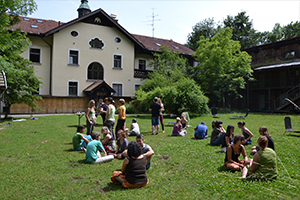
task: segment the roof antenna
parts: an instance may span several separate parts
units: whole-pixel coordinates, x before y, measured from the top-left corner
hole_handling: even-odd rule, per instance
[[[152,17],[152,20],[146,21],[144,22],[152,22],[151,24],[147,24],[152,26],[152,37],[154,37],[154,30],[155,30],[154,26],[154,22],[156,21],[160,21],[160,19],[155,19],[155,17],[159,16],[154,14],[154,9],[156,8],[152,8],[153,12],[152,10],[152,16],[148,16],[148,17]]]

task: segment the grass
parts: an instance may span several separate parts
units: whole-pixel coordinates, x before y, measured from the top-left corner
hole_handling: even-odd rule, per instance
[[[258,130],[260,126],[267,126],[274,141],[277,155],[279,176],[276,181],[268,182],[263,182],[244,180],[239,179],[240,173],[231,173],[223,168],[225,154],[220,152],[220,147],[208,146],[210,139],[202,140],[192,140],[193,128],[203,120],[208,124],[210,136],[211,130],[210,123],[216,119],[208,115],[192,118],[190,124],[193,126],[188,128],[188,134],[184,137],[170,137],[173,126],[166,126],[166,132],[152,137],[151,132],[150,116],[144,115],[138,117],[134,116],[127,116],[127,128],[133,117],[137,118],[142,133],[145,137],[145,143],[149,144],[155,152],[151,167],[147,172],[150,182],[145,188],[131,190],[123,189],[118,185],[111,184],[110,177],[113,171],[121,169],[122,161],[118,160],[100,164],[85,164],[85,153],[72,151],[72,137],[75,133],[78,120],[77,115],[60,115],[40,117],[36,120],[27,119],[26,121],[14,122],[2,120],[0,157],[0,199],[114,199],[118,198],[127,199],[255,199],[300,199],[300,135],[290,134],[283,135],[284,131],[284,115],[267,114],[251,114],[245,119],[246,125],[254,134],[253,142],[256,143],[258,136]],[[223,114],[218,118],[224,122],[224,128],[229,124],[235,125],[235,134],[242,132],[236,126],[239,119],[229,119],[230,114]],[[300,131],[300,117],[291,115],[293,128]],[[247,154],[250,158],[251,145],[246,147]],[[101,126],[97,126],[95,131],[100,131]],[[174,119],[165,118],[164,121],[169,121]],[[135,137],[128,137],[131,142]],[[10,122],[11,126],[4,126]],[[81,123],[85,123],[82,117]]]

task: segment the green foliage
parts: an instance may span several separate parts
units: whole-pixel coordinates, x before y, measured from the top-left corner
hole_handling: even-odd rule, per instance
[[[154,59],[152,60],[150,65],[154,66],[154,71],[145,82],[139,89],[136,93],[136,100],[134,100],[134,104],[137,108],[139,110],[143,112],[148,112],[149,107],[152,102],[154,97],[160,97],[164,104],[165,110],[174,113],[179,113],[184,110],[191,111],[198,114],[202,114],[208,112],[208,98],[203,95],[200,88],[195,81],[187,77],[188,71],[192,70],[188,64],[186,59],[182,57],[179,53],[175,53],[169,50],[165,47],[161,47],[162,52],[161,54],[157,53],[154,54]]]
[[[132,103],[131,101],[129,104],[125,104],[126,110],[126,114],[137,114],[137,110],[133,104]]]
[[[250,65],[251,61],[251,56],[249,56],[247,52],[241,52],[239,42],[231,39],[232,35],[232,30],[228,28],[223,29],[210,40],[206,39],[202,36],[198,44],[198,48],[195,53],[197,60],[200,64],[194,68],[194,75],[195,73],[197,82],[205,93],[210,97],[212,102],[222,102],[228,106],[230,105],[230,100],[233,98],[242,97],[239,93],[239,89],[245,89],[246,80],[252,80],[252,70]]]
[[[234,16],[235,17],[228,15],[227,18],[223,20],[224,26],[224,28],[228,27],[232,29],[232,39],[236,41],[240,41],[241,47],[242,49],[250,47],[257,45],[257,40],[256,31],[253,27],[252,20],[250,20],[249,16],[247,16],[245,11],[243,11]]]
[[[0,70],[4,71],[6,75],[8,87],[4,94],[4,102],[7,107],[9,107],[13,104],[18,103],[24,103],[28,105],[33,109],[37,107],[36,101],[41,99],[41,97],[34,95],[42,82],[35,76],[34,72],[34,68],[28,60],[21,57],[20,54],[27,48],[30,43],[29,39],[26,37],[26,33],[21,33],[20,29],[12,31],[7,31],[8,28],[19,22],[18,15],[24,15],[31,14],[36,8],[36,3],[32,0],[16,0],[12,1],[0,1]]]
[[[149,66],[153,66],[154,70],[158,71],[161,73],[168,75],[172,71],[178,71],[183,73],[186,74],[189,68],[188,64],[187,59],[180,55],[180,53],[178,52],[169,51],[167,47],[165,46],[163,46],[159,49],[163,52],[161,53],[154,53],[154,57],[150,62]]]
[[[138,105],[138,109],[146,112],[150,106],[153,101],[153,97],[159,97],[161,98],[165,108],[165,110],[169,110],[169,112],[178,114],[185,110],[198,114],[208,113],[208,108],[207,104],[208,102],[208,98],[204,96],[200,88],[195,81],[189,78],[184,77],[182,73],[176,72],[170,72],[170,76],[164,75],[157,72],[153,72],[150,77],[145,82],[136,93],[136,99],[133,104]]]
[[[201,36],[203,36],[206,38],[212,38],[218,31],[219,33],[220,25],[216,28],[216,23],[215,23],[213,18],[207,18],[209,19],[204,19],[204,20],[199,22],[194,26],[193,27],[193,32],[190,33],[189,32],[186,46],[195,51],[198,48],[197,43],[200,39]]]

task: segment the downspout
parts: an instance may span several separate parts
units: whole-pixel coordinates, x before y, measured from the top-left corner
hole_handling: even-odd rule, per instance
[[[50,48],[50,73],[49,88],[49,95],[52,96],[52,55],[53,57],[52,53],[53,55],[52,50],[52,46],[45,40],[44,39],[42,35],[41,38]]]

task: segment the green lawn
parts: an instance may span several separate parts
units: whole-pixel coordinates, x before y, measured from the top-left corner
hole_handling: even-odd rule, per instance
[[[190,119],[192,127],[188,128],[188,134],[184,137],[170,137],[173,126],[166,126],[166,132],[158,135],[151,135],[150,116],[136,116],[146,143],[150,145],[155,152],[151,167],[147,172],[150,182],[145,188],[131,190],[123,189],[118,185],[111,184],[110,177],[113,171],[121,169],[122,161],[118,160],[100,164],[85,164],[85,153],[72,151],[72,137],[75,133],[78,120],[77,115],[60,115],[41,117],[37,120],[32,120],[28,117],[26,121],[17,122],[2,120],[0,155],[0,199],[78,199],[82,198],[89,199],[174,199],[300,199],[300,135],[284,135],[284,115],[260,114],[251,114],[245,119],[246,125],[254,134],[253,141],[255,145],[259,136],[258,131],[259,127],[263,125],[267,127],[275,143],[276,152],[278,156],[278,166],[279,176],[275,182],[255,182],[239,179],[241,172],[231,173],[223,168],[225,154],[220,152],[220,147],[208,146],[210,139],[202,140],[192,140],[193,128],[203,120],[208,124],[210,136],[211,130],[211,122],[216,119],[208,115]],[[225,130],[228,124],[235,125],[235,134],[242,132],[237,127],[238,119],[230,119],[228,114],[222,114],[218,119],[223,121]],[[300,117],[295,115],[291,116],[293,128],[300,131]],[[249,158],[252,145],[245,147]],[[127,126],[129,128],[132,117],[127,116]],[[97,126],[95,130],[100,132],[101,126]],[[164,121],[169,121],[174,119],[165,118]],[[130,137],[130,141],[135,140],[134,136]],[[80,121],[85,124],[84,117]],[[10,122],[11,126],[4,126]]]

